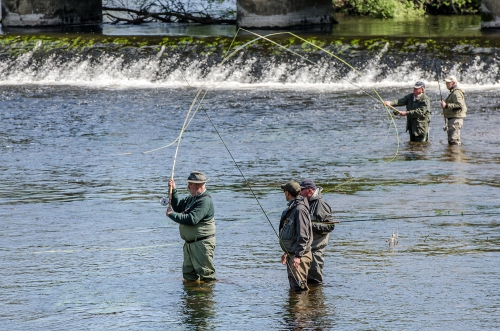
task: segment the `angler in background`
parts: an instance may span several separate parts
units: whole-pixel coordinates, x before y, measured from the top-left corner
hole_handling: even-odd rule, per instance
[[[410,142],[427,142],[429,134],[429,127],[431,115],[430,108],[430,99],[425,93],[425,83],[421,81],[417,81],[413,87],[413,93],[407,95],[400,99],[391,101],[385,101],[384,103],[388,106],[406,106],[406,111],[398,111],[399,115],[407,117],[407,122],[406,131],[410,133]]]
[[[308,273],[312,259],[311,247],[312,239],[312,226],[309,213],[309,205],[307,199],[300,195],[301,189],[299,183],[292,181],[280,186],[284,192],[286,201],[288,202],[288,208],[284,210],[281,216],[279,228],[280,245],[284,253],[281,258],[282,264],[287,266],[288,277],[290,288],[296,292],[307,290],[307,281]]]
[[[323,188],[315,185],[313,179],[305,179],[300,184],[300,195],[307,199],[309,204],[309,211],[312,224],[313,237],[312,246],[312,260],[307,279],[308,283],[322,284],[323,280],[324,253],[330,237],[330,233],[335,227],[331,208],[322,198],[321,190],[322,192]]]
[[[182,269],[184,279],[188,281],[210,281],[215,280],[215,268],[213,264],[213,255],[216,244],[215,234],[214,205],[211,197],[206,190],[205,183],[209,180],[202,172],[192,171],[187,180],[189,182],[187,187],[191,195],[183,199],[179,199],[175,183],[173,179],[169,179],[169,186],[173,188],[172,193],[171,204],[166,211],[166,215],[175,222],[179,224],[180,237],[185,241],[183,248],[183,265]]]
[[[441,105],[447,123],[448,145],[461,145],[460,134],[460,130],[463,126],[463,118],[466,118],[467,107],[465,103],[465,92],[457,86],[458,82],[456,76],[450,76],[445,79],[446,86],[450,93],[446,99],[441,101]]]

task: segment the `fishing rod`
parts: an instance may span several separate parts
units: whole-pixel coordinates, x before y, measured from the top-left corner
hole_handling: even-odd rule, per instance
[[[97,252],[105,250],[108,251],[125,251],[142,250],[159,248],[163,248],[171,246],[183,244],[184,241],[180,242],[157,245],[141,246],[133,247],[111,248],[107,248],[103,249],[97,248],[90,249],[86,248],[80,249],[48,250],[40,251],[36,251],[30,252],[33,254],[60,253],[64,253],[71,254],[69,253],[90,252]],[[445,217],[477,216],[491,216],[500,215],[500,212],[474,213],[463,212],[459,214],[449,214],[429,215],[394,217],[375,218],[365,219],[344,220],[342,221],[336,220],[333,222],[338,223],[364,222],[375,221],[394,220],[407,219],[434,218]],[[154,227],[154,229],[165,228],[170,228],[168,227],[163,227]],[[254,218],[247,219],[247,221],[256,219],[256,217]],[[221,231],[229,229],[229,227]],[[273,212],[268,212],[269,214]]]
[[[199,89],[188,111],[184,120],[184,122],[177,140],[178,140],[177,146],[175,151],[172,169],[171,175],[170,179],[173,180],[174,178],[174,173],[178,152],[181,141],[182,135],[186,128],[186,124],[188,120],[190,114],[202,90],[200,89]],[[170,184],[169,186],[168,206],[171,207],[171,204],[173,188]],[[162,203],[164,203],[165,202],[162,197]]]
[[[257,197],[250,184],[244,175],[229,149],[225,143],[222,137],[205,109],[203,111],[210,122],[237,168],[256,201],[279,240],[283,244],[277,232]],[[225,56],[219,65],[220,66],[242,49],[258,40],[262,39],[266,40],[307,61],[317,66],[318,64],[291,50],[269,39],[269,36],[283,33],[270,34],[265,36],[259,35],[247,30],[239,29],[234,38],[228,50],[228,53],[231,48],[236,36],[240,30],[246,31],[259,37],[249,42],[238,48],[228,55]],[[319,49],[340,61],[352,69],[358,74],[362,74],[353,67],[342,59],[336,56],[330,52],[296,35],[292,33],[287,33]],[[294,269],[290,264],[291,258],[290,253],[285,250],[288,257],[286,262],[294,277],[296,282],[303,288],[307,288],[307,284],[306,280],[300,279],[300,275],[294,275]],[[373,90],[377,95],[378,99],[355,84],[346,80],[345,78],[341,77],[341,79],[345,80],[355,86],[368,96],[384,104],[382,99],[374,87]],[[206,90],[198,107],[200,107],[203,100],[208,92],[208,90]],[[396,125],[392,116],[390,116],[391,122],[396,129]],[[394,160],[398,153],[399,147],[399,138],[398,141],[398,148],[392,160]],[[196,100],[203,89],[199,89],[195,100]],[[180,144],[181,135],[179,137],[176,153]],[[182,130],[184,130],[187,116]],[[174,156],[174,166],[176,165]],[[396,134],[398,137],[397,128],[396,130]],[[173,177],[173,169],[172,171],[172,179]],[[194,101],[191,107],[193,107]],[[397,111],[394,107],[393,109]],[[346,183],[341,184],[345,185]]]
[[[274,232],[281,244],[282,248],[284,248],[284,244],[266,213],[258,198],[249,182],[246,178],[238,164],[233,156],[215,125],[205,109],[201,107],[201,105],[209,90],[205,88],[205,92],[202,97],[195,112],[197,112],[200,107],[211,124],[225,148],[244,180],[246,185],[250,190],[254,198],[257,202]],[[294,268],[290,253],[285,249],[287,256],[286,262],[290,270],[292,275],[299,286],[303,289],[309,290],[306,279],[302,279],[301,277]],[[204,90],[201,88],[199,88],[195,98],[186,117],[186,120],[194,104],[195,100],[197,100],[200,94]],[[191,86],[183,73],[182,75],[189,86]],[[171,199],[171,189],[170,187],[169,204]],[[179,137],[179,144],[177,145],[177,149],[180,143],[181,134]],[[175,165],[175,157],[174,159],[174,167]],[[172,179],[173,177],[173,169],[172,171]],[[162,197],[162,203],[164,200]],[[185,128],[183,127],[182,132]],[[184,126],[186,122],[185,119]],[[177,150],[176,153],[177,156]]]
[[[441,90],[439,78],[439,74],[438,72],[436,59],[434,59],[434,68],[436,75],[436,82],[437,80],[440,96],[441,101],[443,101],[442,91]],[[428,29],[429,39],[432,41],[430,28],[429,19],[427,12],[427,5],[424,5],[426,13],[426,20]],[[448,131],[448,124],[447,119],[445,116],[444,109],[442,109],[445,126],[443,127],[443,131]]]
[[[287,256],[286,261],[288,267],[295,279],[298,285],[303,289],[309,290],[306,279],[302,279],[294,268],[292,259],[290,253],[286,250],[283,242],[269,218],[267,213],[265,211],[253,189],[246,177],[243,173],[240,167],[236,161],[216,127],[211,118],[208,114],[204,108],[202,108],[205,115],[211,124],[232,160],[238,170],[240,174],[244,180],[245,184],[249,189],[254,198],[257,202],[259,206],[278,239]],[[207,90],[205,94],[209,91]]]
[[[391,105],[386,105],[389,107],[392,109],[393,109],[394,116],[395,115],[399,115],[400,113],[400,111],[396,108]]]
[[[462,212],[459,214],[450,214],[428,215],[411,216],[395,217],[374,218],[366,219],[359,219],[339,221],[339,223],[363,222],[390,220],[410,219],[431,218],[448,217],[452,217],[475,216],[484,216],[482,215],[489,216],[500,215],[500,212],[482,213],[470,213]]]

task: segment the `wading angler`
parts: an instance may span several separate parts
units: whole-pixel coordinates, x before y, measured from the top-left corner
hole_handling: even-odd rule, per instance
[[[281,247],[284,252],[281,258],[282,264],[287,266],[288,279],[291,289],[297,292],[303,291],[308,289],[307,284],[308,273],[312,259],[311,247],[312,241],[312,226],[309,213],[309,205],[307,199],[299,194],[301,190],[299,183],[291,181],[280,186],[284,192],[286,201],[288,202],[288,207],[283,212],[280,219],[279,230],[279,236]]]
[[[183,265],[182,270],[184,279],[188,281],[210,281],[215,280],[215,268],[213,264],[213,256],[216,243],[215,235],[214,206],[211,197],[206,190],[205,184],[208,180],[202,172],[193,171],[187,179],[190,195],[180,200],[173,178],[169,180],[169,185],[172,190],[171,205],[167,209],[166,214],[170,219],[179,224],[180,237],[185,241],[183,248]]]

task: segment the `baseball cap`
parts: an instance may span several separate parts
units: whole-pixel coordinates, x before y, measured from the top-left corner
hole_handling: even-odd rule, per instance
[[[281,189],[288,192],[293,196],[297,196],[300,192],[301,189],[300,184],[294,181],[289,181],[288,183],[284,184],[281,185]]]
[[[416,88],[424,88],[425,90],[425,83],[421,81],[417,81],[413,87]]]

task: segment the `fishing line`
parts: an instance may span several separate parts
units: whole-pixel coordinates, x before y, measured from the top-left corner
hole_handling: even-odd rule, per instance
[[[284,32],[274,33],[263,36],[245,29],[239,28],[234,37],[226,53],[226,55],[218,65],[221,66],[240,51],[250,45],[262,39],[267,41],[280,48],[295,55],[309,63],[319,66],[317,63],[290,49],[270,39],[268,37],[286,34],[290,35],[318,49],[341,62],[347,66],[360,76],[363,75],[358,70],[342,59],[331,52],[319,46],[318,46],[299,36],[290,32]],[[394,126],[397,140],[397,147],[393,157],[387,162],[392,162],[397,156],[399,152],[400,142],[396,124],[392,115],[388,108],[384,103],[383,100],[375,88],[372,88],[378,98],[369,93],[359,86],[348,80],[343,77],[340,77],[334,74],[334,76],[349,83],[357,88],[370,97],[377,101],[380,101],[385,108],[393,126]],[[240,31],[244,31],[256,36],[258,37],[251,40],[238,47],[233,52],[229,53],[236,38]],[[331,190],[337,189],[337,188],[348,184],[356,179],[353,177],[352,179],[332,188]],[[382,166],[382,163],[381,165],[362,174],[365,174],[375,170]],[[183,74],[184,79],[187,80]],[[329,192],[330,190],[325,192]]]
[[[268,38],[269,37],[286,34],[290,35],[316,48],[340,61],[351,69],[357,74],[361,76],[362,74],[356,69],[348,63],[339,57],[325,49],[312,43],[297,35],[289,32],[283,32],[270,34],[263,36],[250,31],[240,28],[235,35],[226,53],[226,55],[218,65],[221,66],[243,49],[248,46],[262,39],[267,41],[292,54],[314,65],[318,66],[318,63],[311,60],[298,53],[283,46]],[[267,220],[270,224],[279,239],[277,232],[259,201],[256,195],[224,141],[207,112],[203,109],[204,112],[229,154],[252,194],[258,203]],[[394,125],[395,130],[398,143],[396,151],[394,155],[389,162],[393,161],[397,157],[399,149],[399,137],[396,124],[392,115],[374,87],[373,90],[378,95],[378,99],[359,86],[344,78],[334,75],[334,76],[351,84],[376,101],[380,101],[385,108],[391,120],[391,126]],[[247,42],[230,53],[229,53],[236,38],[240,31],[245,31],[258,37]],[[355,178],[334,187],[332,190],[347,184],[355,180]],[[207,89],[201,101],[199,102],[199,108],[208,91]],[[183,73],[181,74],[190,87],[191,86]],[[381,165],[369,171],[373,171],[383,165]],[[199,90],[195,99],[198,98],[200,90]]]
[[[291,271],[291,273],[297,283],[303,288],[307,288],[307,284],[306,280],[300,278],[299,274],[296,275],[293,268],[293,265],[290,265],[291,261],[293,263],[289,252],[284,248],[284,244],[272,223],[266,213],[258,198],[249,182],[246,178],[238,164],[234,158],[232,154],[212,120],[204,108],[202,108],[203,111],[225,148],[241,175],[254,198],[257,202],[260,208],[266,217],[266,218],[282,246],[288,256],[286,260],[287,264]],[[201,107],[201,103],[204,99],[208,92],[207,88],[199,104],[199,108]],[[203,89],[199,89],[196,99],[202,90]],[[191,86],[187,80],[186,80],[189,86]]]
[[[434,68],[436,75],[436,82],[437,80],[440,96],[441,101],[443,101],[443,98],[441,89],[440,85],[438,69],[437,66],[436,57],[434,57]],[[432,42],[430,27],[428,14],[427,16],[427,9],[425,6],[426,10],[426,21],[428,29],[429,38]],[[445,116],[444,109],[442,109],[445,126],[443,127],[443,131],[447,131],[448,129],[448,122],[446,117]]]
[[[268,38],[269,37],[284,34],[288,34],[316,48],[340,61],[351,69],[357,74],[361,76],[361,73],[345,61],[334,54],[290,32],[280,33],[275,33],[264,36],[262,36],[251,31],[239,28],[226,54],[230,51],[233,43],[240,30],[245,31],[258,37],[235,49],[234,51],[225,56],[219,64],[221,66],[241,50],[261,39],[265,40],[293,54],[314,65],[318,65],[319,64],[279,44]],[[277,232],[257,197],[250,184],[244,175],[229,149],[223,139],[212,120],[204,108],[203,111],[210,122],[237,168],[245,182],[273,230],[275,234],[282,244],[280,237]],[[392,161],[397,157],[399,149],[399,138],[396,124],[392,115],[383,102],[383,100],[374,87],[373,90],[378,97],[378,99],[371,94],[367,92],[359,86],[349,81],[344,78],[340,77],[341,80],[345,80],[359,89],[365,94],[374,99],[378,102],[379,101],[384,105],[391,122],[394,126],[396,131],[396,135],[398,143],[396,152],[390,161]],[[174,168],[182,133],[185,128],[187,116],[179,137],[174,160]],[[291,257],[288,251],[286,252],[288,256],[287,263],[293,275],[294,270],[290,264]],[[202,101],[208,92],[208,88],[198,106],[201,107]],[[203,89],[199,89],[195,99],[196,100]],[[349,181],[338,185],[346,185]],[[190,111],[191,111],[195,101],[193,101]],[[297,284],[302,284],[296,278]],[[172,169],[172,177],[173,179],[174,169]],[[350,181],[354,181],[353,177]],[[379,167],[376,168],[369,171],[372,171]],[[186,79],[184,75],[182,76]]]
[[[147,151],[146,151],[141,154],[148,154],[171,146],[176,142],[177,142],[178,140],[180,145],[180,140],[183,133],[187,128],[190,124],[196,114],[197,113],[203,99],[201,99],[197,107],[189,120],[186,126],[186,120],[185,120],[182,131],[181,132],[177,138],[171,143],[164,146]],[[191,107],[186,115],[186,119],[189,117],[189,113],[191,112],[192,106]],[[193,101],[193,103],[197,100],[198,96],[198,93],[197,95]],[[191,87],[187,81],[186,79],[186,81],[190,87]],[[182,73],[182,75],[185,79],[184,75]]]
[[[451,217],[475,216],[489,216],[500,215],[500,212],[482,213],[469,213],[463,212],[459,214],[449,214],[429,215],[411,216],[391,217],[377,218],[363,219],[345,220],[341,221],[341,223],[364,222],[374,221],[389,220],[412,219],[428,218]]]
[[[345,61],[331,52],[321,47],[316,45],[297,35],[290,32],[282,32],[274,33],[263,36],[248,30],[241,28],[239,28],[236,35],[242,30],[258,37],[248,42],[237,48],[231,53],[225,57],[221,63],[222,64],[228,59],[233,56],[239,51],[249,45],[261,39],[265,40],[277,46],[282,49],[295,55],[314,65],[319,66],[317,63],[286,47],[268,38],[269,37],[278,35],[287,34],[292,36],[318,49],[341,62],[351,69],[361,77],[362,73]],[[378,98],[375,97],[359,86],[348,80],[343,77],[340,77],[334,74],[335,77],[345,81],[361,90],[362,92],[378,102],[380,101],[385,108],[391,122],[390,123],[394,126],[397,140],[397,147],[393,157],[387,162],[389,163],[395,160],[399,152],[400,142],[396,124],[393,116],[383,101],[383,100],[375,88],[372,88]],[[323,191],[326,193],[355,181],[355,176],[353,178],[334,187],[330,190]],[[361,174],[363,175],[376,170],[384,164],[382,164]],[[398,110],[392,107],[391,108]]]
[[[157,245],[139,246],[133,247],[111,248],[107,248],[63,249],[59,250],[55,249],[50,250],[26,252],[21,252],[18,254],[46,254],[65,253],[67,254],[87,252],[112,251],[123,251],[146,250],[150,249],[163,248],[171,246],[181,245],[185,241],[179,241],[179,242]],[[407,216],[361,219],[357,219],[341,221],[340,223],[365,222],[391,220],[412,219],[429,218],[452,217],[475,216],[493,216],[500,215],[500,212],[487,212],[483,213],[469,212],[462,212],[458,214],[451,214],[445,213],[434,215]],[[169,227],[155,227],[151,229],[171,228]],[[231,226],[224,229],[226,231],[233,227]]]

